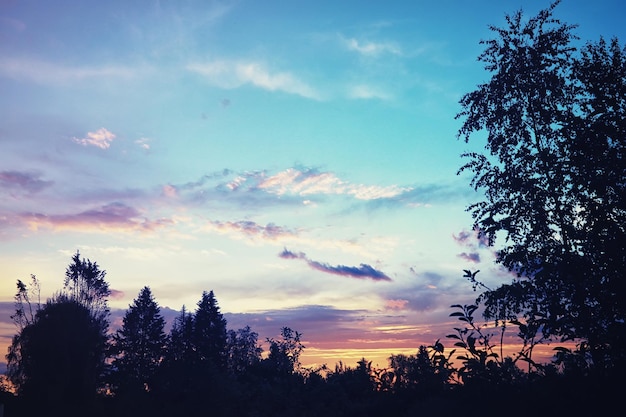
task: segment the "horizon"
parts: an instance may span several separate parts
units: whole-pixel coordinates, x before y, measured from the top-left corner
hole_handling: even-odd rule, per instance
[[[149,286],[162,310],[172,315],[184,305],[192,311],[204,290],[213,290],[230,329],[249,325],[262,342],[287,326],[303,334],[303,364],[352,364],[363,357],[382,367],[390,354],[413,353],[438,339],[448,348],[446,337],[455,323],[450,305],[472,303],[477,295],[463,276],[463,269],[481,270],[479,278],[490,286],[509,281],[511,275],[494,264],[494,249],[477,238],[465,206],[483,197],[470,188],[468,175],[455,175],[463,162],[459,154],[484,147],[477,137],[468,144],[456,139],[460,97],[490,77],[476,58],[483,50],[480,40],[492,37],[488,25],[503,27],[505,15],[522,8],[528,17],[549,6],[550,1],[490,1],[467,3],[440,2],[436,4],[402,1],[384,4],[318,2],[312,6],[277,0],[265,6],[245,1],[176,4],[62,1],[51,11],[31,1],[0,3],[0,166],[0,348],[5,350],[16,331],[9,317],[17,278],[27,282],[33,273],[42,283],[42,301],[61,288],[65,269],[76,250],[105,269],[112,293],[109,303],[118,321],[143,286]],[[557,19],[577,25],[578,47],[602,37],[626,39],[620,1],[577,2],[564,0],[554,9]]]

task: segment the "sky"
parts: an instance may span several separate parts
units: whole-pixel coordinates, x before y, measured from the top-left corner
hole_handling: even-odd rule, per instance
[[[490,77],[476,58],[484,48],[479,42],[492,36],[488,25],[505,26],[505,16],[522,8],[528,17],[549,5],[548,1],[340,1],[56,1],[45,7],[38,1],[0,0],[0,348],[3,352],[16,330],[10,319],[16,280],[35,274],[41,283],[43,300],[62,288],[65,269],[77,250],[108,272],[113,329],[143,286],[149,286],[168,321],[184,306],[193,311],[203,292],[213,290],[231,330],[250,325],[262,340],[277,336],[284,325],[303,333],[303,364],[353,364],[363,356],[384,367],[390,354],[415,353],[419,345],[430,344],[453,332],[450,305],[472,303],[477,294],[463,277],[463,269],[481,270],[479,277],[490,286],[509,281],[511,276],[494,265],[494,250],[476,238],[466,206],[482,197],[471,189],[468,176],[456,174],[465,151],[483,149],[480,135],[467,144],[457,139],[459,98]],[[579,45],[604,37],[625,39],[623,1],[564,1],[555,9],[556,18],[578,26]]]

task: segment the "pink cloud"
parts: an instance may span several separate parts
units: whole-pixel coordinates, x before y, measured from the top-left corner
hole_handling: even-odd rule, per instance
[[[105,128],[101,128],[94,132],[88,132],[85,138],[73,138],[74,141],[79,144],[85,146],[93,146],[97,147],[101,149],[108,149],[111,143],[117,136]]]
[[[389,310],[402,310],[406,309],[409,302],[408,300],[402,299],[389,299],[385,301],[385,308]]]

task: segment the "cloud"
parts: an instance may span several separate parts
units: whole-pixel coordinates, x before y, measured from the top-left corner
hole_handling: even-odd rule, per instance
[[[110,289],[110,293],[109,298],[115,300],[120,300],[124,298],[125,297],[125,293],[122,291],[114,289]]]
[[[473,263],[480,263],[480,254],[475,252],[471,253],[469,253],[463,252],[463,253],[456,255],[460,258]]]
[[[350,87],[348,93],[348,97],[355,99],[373,99],[388,100],[392,98],[391,95],[374,87],[367,85],[361,84]]]
[[[135,145],[136,144],[141,148],[146,151],[149,151],[151,147],[150,143],[151,141],[151,139],[142,137],[142,138],[139,139],[135,141]]]
[[[290,168],[275,175],[269,177],[259,183],[258,188],[263,189],[271,193],[279,195],[290,194],[294,194],[302,196],[320,194],[341,194],[350,195],[360,200],[372,200],[395,197],[412,189],[409,187],[402,187],[395,185],[383,187],[374,185],[352,184],[343,181],[330,172],[319,172],[313,169],[301,170]]]
[[[111,143],[117,136],[105,128],[101,128],[94,132],[88,132],[85,138],[73,138],[74,142],[84,146],[93,146],[97,147],[101,149],[108,149]]]
[[[408,304],[409,304],[409,300],[403,299],[389,299],[385,301],[385,308],[391,310],[402,310],[406,309]]]
[[[272,72],[265,67],[262,63],[257,62],[253,62],[221,60],[199,64],[191,64],[186,67],[190,71],[202,75],[208,82],[221,88],[230,89],[238,88],[244,85],[249,84],[262,89],[270,91],[281,91],[289,94],[293,94],[311,99],[320,100],[321,96],[315,89],[288,72]]]
[[[170,220],[164,219],[153,221],[143,218],[137,210],[122,203],[111,203],[95,209],[88,210],[75,214],[53,215],[48,215],[40,213],[24,213],[20,215],[21,220],[26,223],[33,230],[37,230],[41,227],[47,227],[55,229],[67,229],[79,231],[105,231],[111,229],[133,231],[153,231],[159,228],[172,223]]]
[[[28,193],[36,193],[52,185],[53,181],[45,181],[40,179],[41,175],[35,172],[15,171],[0,171],[0,188],[3,188],[13,190],[24,191]]]
[[[310,260],[303,252],[295,253],[290,251],[285,248],[278,256],[284,259],[301,259],[307,262],[307,263],[312,269],[331,274],[361,279],[370,279],[376,281],[391,281],[391,278],[381,271],[374,268],[367,264],[361,264],[357,267],[340,265],[336,266],[332,266],[326,263]]]
[[[225,222],[217,221],[211,221],[208,227],[219,232],[243,235],[250,238],[260,238],[270,240],[274,240],[285,237],[292,237],[297,235],[297,233],[280,226],[270,223],[264,226],[252,221],[245,220],[233,222],[229,221]]]
[[[489,244],[488,240],[485,236],[481,236],[477,230],[463,230],[456,234],[452,235],[453,240],[463,247],[470,250],[467,252],[462,252],[456,256],[460,258],[472,263],[481,263],[481,258],[478,250],[481,249],[488,248]]]
[[[325,196],[345,196],[353,198],[360,202],[377,202],[381,204],[407,205],[416,197],[412,188],[395,185],[383,186],[368,184],[352,184],[337,177],[334,173],[321,171],[313,168],[289,168],[274,174],[262,170],[238,172],[227,169],[218,172],[206,174],[196,181],[178,184],[168,184],[163,187],[162,194],[171,197],[176,196],[192,204],[235,204],[252,209],[267,206],[317,206]]]
[[[402,49],[394,43],[390,42],[378,42],[360,41],[354,38],[342,38],[343,42],[347,49],[353,51],[357,52],[362,55],[375,57],[384,53],[387,53],[395,55],[402,55]]]
[[[474,247],[485,248],[489,247],[489,243],[486,236],[481,236],[478,230],[472,229],[474,230],[462,230],[457,234],[452,236],[454,241],[458,243],[459,245],[467,247]]]
[[[0,61],[0,76],[10,77],[15,79],[33,81],[42,84],[68,84],[80,81],[91,81],[95,79],[129,79],[137,77],[139,73],[145,72],[145,69],[137,69],[137,67],[128,67],[111,65],[97,66],[69,66],[59,65],[45,61],[16,58],[7,58]]]

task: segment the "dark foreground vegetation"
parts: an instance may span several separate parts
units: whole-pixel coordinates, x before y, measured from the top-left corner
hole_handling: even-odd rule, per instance
[[[503,238],[496,261],[515,278],[492,289],[479,280],[476,272],[464,271],[478,294],[475,305],[454,305],[451,315],[460,321],[444,339],[417,348],[414,355],[391,355],[386,369],[376,369],[364,358],[354,368],[340,363],[331,368],[305,369],[298,360],[304,348],[299,332],[283,327],[280,338],[267,340],[269,351],[263,354],[256,334],[251,328],[228,329],[213,292],[204,292],[193,313],[183,310],[167,335],[164,330],[164,320],[148,286],[143,288],[127,311],[120,329],[109,331],[108,284],[100,267],[76,253],[67,269],[63,289],[41,305],[38,300],[38,281],[18,282],[14,319],[18,330],[9,349],[7,379],[0,396],[6,416],[323,416],[512,415],[600,415],[622,409],[626,350],[626,116],[626,53],[617,40],[588,43],[578,51],[573,45],[573,27],[553,18],[556,3],[528,20],[519,12],[507,17],[506,28],[493,27],[496,38],[482,42],[487,46],[480,58],[492,78],[462,98],[460,137],[467,141],[475,132],[487,132],[486,153],[465,153],[468,162],[459,171],[473,173],[472,186],[486,195],[484,200],[470,206],[476,232],[491,245]],[[553,362],[540,364],[533,359],[533,348],[547,342],[569,342],[570,348],[556,347]],[[501,352],[501,333],[515,330],[522,348],[508,357]],[[478,324],[474,315],[480,310],[492,330]]]

